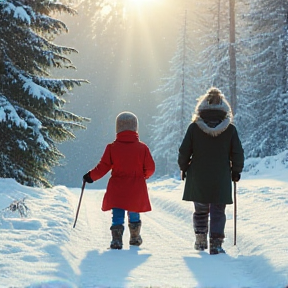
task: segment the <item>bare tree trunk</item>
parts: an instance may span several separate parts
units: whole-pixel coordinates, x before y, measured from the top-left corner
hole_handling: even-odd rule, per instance
[[[236,60],[235,39],[235,0],[230,0],[229,10],[230,20],[230,43],[229,47],[230,67],[230,72],[229,83],[231,102],[232,111],[235,116],[237,107],[236,84]]]
[[[219,71],[220,55],[220,38],[221,20],[220,14],[221,10],[221,0],[218,0],[217,18],[217,58],[218,66],[215,77],[214,76],[213,82],[213,86],[218,86],[221,84],[219,75]]]
[[[287,93],[288,85],[287,86],[288,82],[287,84],[288,79],[287,75],[288,69],[287,65],[288,59],[288,44],[286,38],[283,41],[283,61],[284,65],[283,72],[283,82],[282,87],[283,85],[282,93]],[[288,7],[286,7],[286,13],[285,26],[286,34],[288,31]]]
[[[185,63],[186,57],[186,36],[187,30],[186,32],[187,26],[187,10],[185,10],[184,28],[183,39],[183,50],[182,69],[182,90],[181,109],[181,130],[181,135],[184,135],[184,112],[185,94],[185,69],[186,61]]]

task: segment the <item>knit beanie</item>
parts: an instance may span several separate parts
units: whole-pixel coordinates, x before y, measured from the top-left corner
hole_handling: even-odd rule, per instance
[[[138,119],[136,115],[131,112],[125,111],[126,112],[121,112],[116,118],[116,133],[119,133],[123,131],[128,130],[137,132],[138,130]]]

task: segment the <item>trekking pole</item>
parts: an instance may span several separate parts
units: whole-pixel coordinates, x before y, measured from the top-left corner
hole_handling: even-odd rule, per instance
[[[236,192],[236,183],[235,181],[233,182],[234,186],[234,245],[236,245],[236,228],[237,212],[237,207]]]
[[[86,182],[87,181],[83,180],[82,189],[81,188],[81,193],[78,206],[75,219],[74,223],[73,228],[75,228],[78,217],[79,212],[81,203],[84,190]]]

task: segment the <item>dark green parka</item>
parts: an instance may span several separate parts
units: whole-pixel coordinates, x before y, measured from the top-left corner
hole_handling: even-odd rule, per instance
[[[231,108],[225,97],[221,93],[222,99],[220,104],[209,104],[207,100],[207,95],[204,95],[199,101],[196,107],[193,121],[188,128],[187,132],[179,149],[178,163],[181,171],[187,172],[183,200],[204,203],[213,203],[232,204],[232,190],[231,171],[241,173],[244,165],[244,153],[242,147],[236,128],[232,123],[232,117]]]

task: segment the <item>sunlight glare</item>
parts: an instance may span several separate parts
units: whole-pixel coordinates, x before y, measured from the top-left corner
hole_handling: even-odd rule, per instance
[[[130,7],[131,6],[138,6],[151,5],[158,1],[159,3],[159,0],[127,0],[127,1]]]

